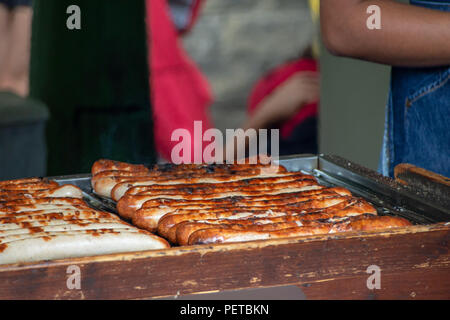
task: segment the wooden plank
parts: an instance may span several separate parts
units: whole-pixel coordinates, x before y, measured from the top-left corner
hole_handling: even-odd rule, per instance
[[[446,177],[413,165],[404,163],[396,166],[394,170],[395,179],[399,182],[405,185],[422,190],[437,197],[442,204],[448,206],[450,202],[450,178]]]
[[[421,185],[425,183],[431,183],[450,188],[450,178],[446,177],[413,165],[404,163],[398,165],[394,168],[395,174],[395,178],[400,182],[406,184],[417,184]],[[447,191],[450,189],[446,189]]]
[[[412,300],[439,299],[446,300],[450,299],[450,285],[449,268],[447,267],[427,269],[423,268],[417,268],[400,272],[386,273],[382,269],[380,279],[381,289],[369,289],[367,286],[367,281],[370,274],[367,274],[349,278],[335,279],[330,279],[313,283],[305,283],[299,286],[305,294],[306,299],[315,300],[323,299],[344,300],[372,300],[376,299],[395,300]]]
[[[441,279],[442,274],[449,274],[450,264],[448,245],[450,238],[449,223],[426,226],[414,226],[382,232],[350,233],[327,236],[306,237],[209,246],[205,245],[154,251],[65,260],[36,264],[12,265],[0,267],[0,299],[130,299],[182,295],[194,293],[296,284],[343,280],[336,283],[336,290],[346,290],[344,279],[367,278],[367,266],[378,265],[384,274],[393,276],[406,272],[413,272],[422,277],[423,284],[431,288],[438,287],[445,291],[433,290],[433,294],[449,292],[448,278]],[[67,268],[71,265],[77,265],[81,271],[81,289],[69,290],[66,285],[68,277]],[[409,282],[401,283],[393,282],[401,291],[408,292],[413,285]]]

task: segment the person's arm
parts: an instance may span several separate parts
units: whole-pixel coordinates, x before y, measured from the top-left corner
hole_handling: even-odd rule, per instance
[[[334,55],[346,56],[397,66],[405,66],[418,67],[446,65],[450,64],[450,12],[438,11],[400,3],[390,0],[321,0],[321,30],[325,45]],[[371,14],[366,12],[369,5],[378,5],[381,10],[381,29],[370,30],[367,26],[367,21]]]
[[[244,131],[250,128],[257,129],[267,128],[271,125],[288,119],[294,115],[305,105],[319,99],[319,74],[315,72],[301,72],[292,76],[272,93],[263,100],[255,111],[243,126]]]

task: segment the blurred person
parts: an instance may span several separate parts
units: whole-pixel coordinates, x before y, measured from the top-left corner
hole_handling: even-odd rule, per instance
[[[0,179],[12,179],[24,177],[45,175],[46,167],[45,123],[48,118],[48,111],[44,103],[29,97],[29,68],[31,35],[32,9],[30,0],[0,0]]]
[[[282,64],[269,71],[265,76],[256,83],[250,94],[248,102],[248,118],[243,126],[245,130],[250,128],[257,129],[280,129],[279,155],[318,153],[318,122],[320,87],[319,60],[319,44],[317,36],[313,36],[312,42],[297,59]],[[319,17],[319,0],[308,0],[313,24],[317,24]]]
[[[389,0],[375,0],[371,1],[361,0],[321,0],[321,26],[324,43],[329,50],[336,55],[356,58],[384,64],[392,65],[390,92],[386,110],[385,130],[379,170],[385,175],[393,177],[395,166],[400,163],[409,163],[445,176],[450,177],[450,0],[411,0],[409,5]],[[379,29],[369,29],[366,22],[369,18],[368,7],[376,5],[379,11],[381,25]]]
[[[51,115],[47,128],[48,151],[48,174],[53,175],[88,172],[93,162],[99,158],[109,158],[127,162],[152,164],[161,157],[170,162],[171,149],[176,142],[171,142],[171,134],[175,129],[186,128],[192,132],[193,120],[203,120],[205,129],[210,125],[206,110],[211,99],[208,84],[184,52],[178,37],[191,27],[200,8],[201,1],[170,1],[175,6],[170,8],[166,0],[111,1],[107,0],[34,0],[35,14],[33,22],[31,69],[31,95],[48,104]],[[73,5],[79,6],[81,19],[80,29],[70,30],[66,27],[66,9]]]
[[[244,130],[251,129],[280,129],[279,155],[298,154],[318,154],[318,109],[320,90],[318,61],[313,57],[311,47],[308,47],[298,59],[283,64],[273,69],[257,83],[250,94],[248,106],[249,117],[243,127]]]
[[[156,163],[153,129],[153,122],[150,95],[147,40],[146,27],[146,11],[145,0],[128,1],[124,0],[33,0],[33,18],[30,75],[30,96],[44,102],[49,107],[50,117],[47,127],[48,168],[47,175],[59,175],[90,172],[93,162],[101,158],[107,158],[134,163]],[[67,8],[74,5],[79,6],[80,29],[71,29],[67,27],[67,22],[73,14],[67,12]]]
[[[194,143],[194,121],[202,121],[202,137],[204,132],[212,127],[212,123],[208,109],[212,101],[212,96],[208,81],[184,49],[180,37],[191,30],[205,1],[201,0],[163,0],[159,1],[147,0],[147,25],[148,47],[153,49],[149,52],[149,64],[150,72],[155,142],[160,162],[172,161],[172,150],[180,141],[172,141],[172,133],[178,129],[183,129],[190,133],[191,141],[191,162],[195,153],[202,153],[204,145]]]
[[[29,90],[29,64],[30,50],[31,28],[32,15],[31,0],[0,0],[0,91],[8,91],[23,97],[27,97]]]

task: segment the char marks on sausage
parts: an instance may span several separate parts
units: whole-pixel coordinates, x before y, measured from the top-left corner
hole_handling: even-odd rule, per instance
[[[375,208],[365,200],[353,196],[349,190],[339,187],[326,187],[319,184],[314,176],[295,172],[290,172],[280,165],[276,170],[267,170],[271,166],[260,163],[239,165],[212,164],[157,165],[148,170],[142,170],[102,159],[101,163],[93,166],[95,184],[94,191],[117,201],[117,209],[122,218],[129,220],[136,226],[158,234],[176,245],[189,245],[207,243],[246,241],[285,237],[353,231],[366,231],[405,226],[411,224],[404,219],[392,217],[379,217]]]
[[[74,185],[60,185],[54,181],[38,178],[6,181],[0,181],[0,264],[18,263],[106,254],[113,253],[160,249],[169,248],[168,242],[162,238],[139,229],[123,221],[118,217],[110,213],[96,210],[90,207],[83,199],[83,191]],[[130,168],[142,170],[140,166]],[[114,164],[122,168],[127,166]]]

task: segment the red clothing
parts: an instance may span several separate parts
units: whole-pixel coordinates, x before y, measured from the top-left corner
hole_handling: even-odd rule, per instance
[[[154,134],[157,151],[167,160],[171,160],[171,150],[179,141],[171,141],[172,131],[181,128],[187,129],[191,134],[192,148],[191,153],[193,159],[195,153],[193,140],[194,126],[194,121],[202,121],[203,132],[212,127],[208,112],[208,107],[212,100],[211,90],[208,83],[194,63],[188,56],[179,41],[177,31],[170,18],[168,5],[166,0],[146,0],[147,32],[149,53],[150,85],[154,123]],[[197,16],[201,1],[197,1],[192,18],[192,22]]]
[[[316,60],[303,58],[298,60],[284,64],[276,68],[258,82],[253,88],[248,101],[248,111],[251,115],[255,111],[260,102],[294,74],[298,72],[307,71],[317,72],[319,68]],[[280,130],[280,135],[282,138],[286,138],[290,136],[295,127],[311,116],[317,116],[318,112],[318,101],[304,106],[294,117],[293,117],[282,124]]]

